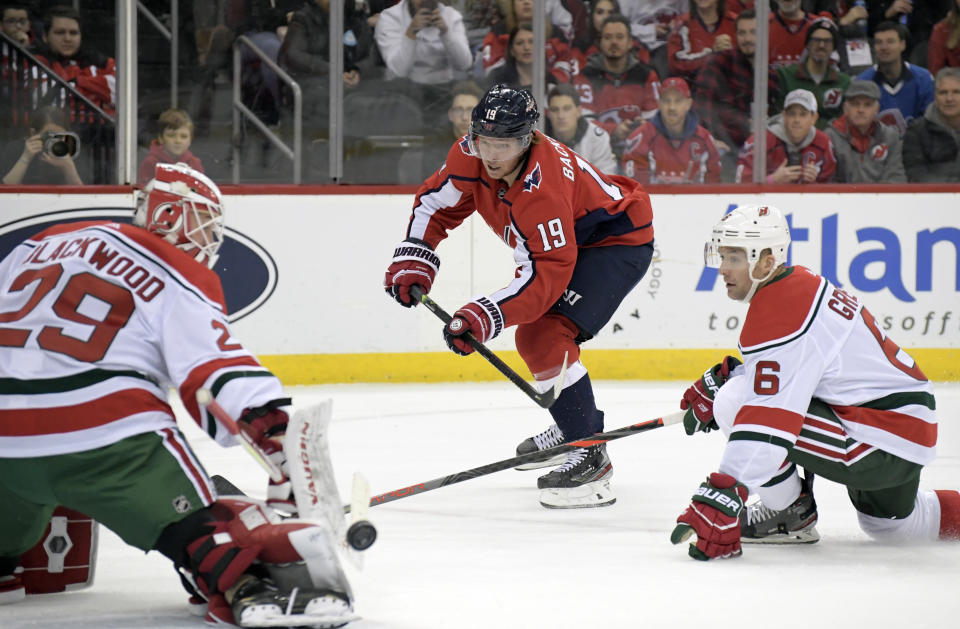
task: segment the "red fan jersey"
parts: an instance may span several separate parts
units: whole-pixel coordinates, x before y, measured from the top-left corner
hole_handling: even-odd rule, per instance
[[[608,133],[613,131],[622,121],[652,117],[657,110],[659,98],[659,77],[654,69],[632,57],[625,71],[619,74],[614,74],[607,71],[604,66],[602,55],[592,56],[586,66],[574,80],[580,94],[582,108],[585,115],[592,115],[595,119]]]
[[[720,34],[729,35],[732,43],[736,44],[736,32],[735,15],[728,12],[722,16],[711,32],[700,18],[687,13],[683,15],[675,22],[667,41],[667,63],[672,76],[680,76],[690,81],[694,80],[697,73],[713,52],[714,42]]]
[[[831,141],[827,135],[818,129],[814,128],[813,139],[799,150],[801,165],[814,164],[820,169],[815,183],[826,183],[832,181],[837,165]],[[766,169],[769,176],[788,158],[787,144],[768,129],[767,134],[767,160]],[[736,175],[736,183],[750,183],[753,177],[754,139],[752,134],[745,144],[739,157]],[[793,183],[803,183],[802,180]]]
[[[769,22],[769,61],[771,66],[775,68],[793,64],[799,62],[806,47],[806,32],[818,16],[805,13],[799,21],[788,21],[781,17],[778,12],[772,11]]]
[[[570,46],[558,38],[550,38],[545,43],[545,49],[546,71],[552,74],[561,82],[570,82],[573,75],[579,72],[579,61],[572,55]],[[509,39],[509,34],[496,34],[490,31],[484,38],[481,49],[482,68],[485,76],[505,62],[506,58]]]
[[[492,229],[513,251],[518,268],[512,283],[489,296],[502,310],[505,327],[536,320],[556,303],[569,283],[581,248],[617,245],[642,245],[653,240],[652,211],[649,197],[638,182],[625,177],[603,174],[582,157],[540,132],[535,132],[535,139],[514,183],[508,187],[504,181],[488,177],[480,159],[471,155],[465,137],[452,146],[441,169],[428,178],[418,190],[406,237],[421,239],[434,248],[456,227],[476,211]]]
[[[700,125],[698,117],[691,112],[687,114],[684,131],[680,138],[670,138],[663,125],[659,114],[631,133],[627,140],[622,162],[623,174],[645,183],[677,184],[694,183],[719,183],[721,171],[720,156],[710,132]]]

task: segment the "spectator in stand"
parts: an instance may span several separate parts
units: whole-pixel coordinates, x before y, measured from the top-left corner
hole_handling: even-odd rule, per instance
[[[837,165],[834,181],[840,183],[906,183],[906,178],[902,158],[903,142],[897,129],[884,124],[878,120],[881,93],[877,85],[872,81],[853,80],[844,95],[843,115],[832,122],[825,131],[833,146]]]
[[[435,0],[402,0],[397,4],[382,11],[375,30],[376,43],[387,67],[386,79],[405,78],[419,85],[435,85],[448,83],[465,77],[472,64],[472,58],[462,17],[456,10]]]
[[[194,124],[185,110],[174,108],[170,108],[163,112],[158,118],[159,134],[151,143],[149,152],[141,164],[137,182],[137,186],[142,186],[155,177],[157,163],[174,164],[180,162],[185,163],[193,169],[202,173],[203,169],[200,159],[191,153],[189,149],[193,138]]]
[[[68,155],[56,156],[44,147],[46,133],[69,133],[70,125],[67,113],[54,107],[45,107],[30,114],[31,127],[27,138],[22,143],[22,149],[15,146],[8,147],[2,155],[5,162],[3,170],[5,174],[1,182],[8,185],[27,184],[68,185],[83,185],[82,180],[73,157]]]
[[[928,45],[927,68],[933,75],[937,74],[941,68],[948,66],[953,67],[960,67],[960,0],[953,0],[946,17],[935,25],[932,31]]]
[[[670,77],[663,81],[660,88],[659,111],[652,119],[645,122],[628,137],[622,161],[623,174],[644,183],[663,184],[719,183],[721,179],[721,166],[719,153],[710,132],[699,124],[699,118],[692,108],[693,102],[688,84],[681,77]]]
[[[39,60],[48,66],[59,76],[73,85],[77,91],[110,115],[115,114],[115,60],[98,52],[86,50],[82,44],[82,27],[80,14],[69,6],[55,6],[48,11],[44,18],[43,44],[36,55]],[[102,121],[98,115],[77,99],[72,99],[71,122],[76,123],[98,123]],[[55,87],[41,78],[38,87],[41,95]]]
[[[587,64],[575,79],[575,83],[580,91],[583,111],[610,133],[614,154],[621,155],[625,138],[646,118],[652,117],[656,113],[659,79],[656,70],[636,59],[629,22],[624,15],[612,15],[606,19],[601,31],[600,53],[590,57]]]
[[[472,79],[455,83],[452,87],[450,105],[447,111],[447,124],[440,125],[436,133],[429,134],[425,139],[423,146],[411,149],[405,152],[398,161],[398,183],[405,184],[421,183],[427,177],[438,170],[445,160],[453,142],[465,136],[470,128],[472,112],[485,92]]]
[[[816,96],[818,104],[818,114],[817,127],[822,130],[826,128],[831,121],[842,115],[842,107],[843,95],[850,83],[850,77],[837,68],[831,57],[840,43],[838,27],[828,18],[820,18],[814,22],[807,31],[806,42],[807,53],[804,59],[797,64],[781,67],[778,72],[780,93],[785,94],[796,89],[806,89]],[[776,110],[782,111],[782,101]]]
[[[581,68],[585,66],[588,58],[599,52],[600,33],[603,23],[612,14],[622,14],[618,0],[594,0],[591,5],[589,20],[589,26],[586,37],[573,43],[571,50],[572,59],[571,63],[572,67],[571,72],[572,76],[578,74]],[[650,64],[650,53],[640,41],[634,38],[635,54],[642,63]]]
[[[29,13],[27,4],[22,2],[0,2],[0,14],[2,14],[2,30],[5,35],[22,47],[27,47],[31,42],[31,30]],[[4,52],[4,58],[6,58],[6,49]]]
[[[668,38],[667,55],[669,74],[682,77],[688,81],[694,82],[697,74],[713,53],[733,49],[736,32],[735,15],[726,11],[726,0],[691,0],[689,13],[685,13],[675,22]]]
[[[618,174],[617,162],[611,148],[610,137],[606,130],[583,117],[579,93],[576,87],[571,84],[559,84],[549,93],[548,100],[546,133],[564,144],[585,158],[604,174]]]
[[[771,11],[769,19],[769,56],[770,64],[776,68],[796,63],[800,61],[806,48],[806,36],[809,28],[817,17],[804,12],[801,0],[780,0],[777,11]]]
[[[311,0],[291,15],[283,42],[278,53],[279,62],[299,83],[308,85],[310,90],[321,90],[325,95],[329,72],[329,14],[330,0]],[[346,88],[356,87],[361,79],[359,63],[368,57],[373,45],[373,33],[362,14],[354,10],[345,11],[344,36],[344,65],[343,80]]]
[[[507,62],[507,57],[512,35],[518,27],[524,27],[532,33],[533,25],[533,0],[499,0],[505,18],[485,36],[483,41],[480,54],[481,73],[488,76]],[[568,25],[573,23],[573,14],[567,11],[567,4],[570,0],[563,3],[558,0],[551,0],[545,8],[547,19],[545,26],[545,60],[547,72],[563,82],[569,82],[583,64],[573,56],[571,48],[565,37],[561,35],[562,28],[550,22],[555,20]],[[577,0],[570,5],[576,13],[576,7],[585,12]]]
[[[669,76],[667,60],[667,42],[671,25],[675,19],[689,10],[689,0],[620,0],[622,12],[629,20],[633,37],[643,45],[650,53],[650,63],[660,76]]]
[[[836,168],[836,161],[830,140],[825,133],[815,127],[817,116],[817,105],[815,96],[807,90],[797,89],[787,94],[784,112],[769,119],[766,133],[767,149],[766,159],[767,183],[827,183],[832,181]],[[737,167],[736,182],[750,183],[753,177],[754,147],[752,135],[741,152]]]
[[[944,67],[937,73],[935,87],[935,97],[923,116],[915,118],[909,125],[904,138],[903,161],[908,180],[912,182],[960,182],[960,68]]]
[[[504,84],[515,89],[525,89],[532,92],[533,76],[534,46],[534,35],[531,26],[516,26],[509,36],[507,54],[504,63],[493,69],[487,76],[486,83],[490,86],[497,84]],[[548,68],[546,79],[547,85],[553,85],[559,81],[566,81],[570,78],[565,71]]]
[[[877,63],[874,67],[860,74],[857,78],[876,82],[881,90],[881,118],[886,120],[885,115],[889,110],[897,110],[902,121],[896,120],[901,129],[915,117],[923,116],[928,105],[933,101],[934,85],[933,77],[928,70],[905,61],[903,55],[906,48],[907,31],[902,25],[892,22],[882,22],[877,28],[874,34],[874,44]],[[892,118],[897,118],[897,113],[892,113]]]
[[[751,112],[753,107],[754,57],[756,46],[756,15],[754,9],[745,9],[736,18],[736,48],[720,52],[711,56],[697,77],[697,107],[703,124],[713,135],[719,149],[735,161],[737,154],[751,132]],[[772,68],[768,68],[768,92],[772,103],[778,87],[778,76]]]
[[[904,59],[909,59],[915,64],[922,64],[927,56],[911,57],[910,53],[915,50],[922,53],[924,48],[920,44],[929,40],[934,25],[945,16],[953,0],[872,0],[868,3],[870,33],[875,34],[881,23],[888,21],[903,24],[907,42],[907,52]]]
[[[547,22],[547,38],[554,36],[560,37],[564,42],[568,43],[583,37],[587,29],[587,12],[582,0],[547,0],[544,9]],[[491,30],[497,35],[506,35],[514,28],[521,24],[532,24],[534,12],[534,0],[497,0],[503,20]]]

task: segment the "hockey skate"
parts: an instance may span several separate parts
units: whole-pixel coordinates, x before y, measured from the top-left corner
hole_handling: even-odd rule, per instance
[[[552,424],[548,429],[537,435],[526,439],[518,445],[516,451],[517,457],[554,447],[565,442],[564,436],[556,424]],[[520,465],[514,469],[523,471],[560,465],[566,458],[565,452],[543,460],[535,461]]]
[[[612,465],[606,451],[606,443],[586,448],[579,448],[566,453],[566,459],[560,466],[538,479],[541,505],[548,508],[583,508],[607,506],[612,505],[616,500],[610,488],[610,480],[612,476]]]
[[[325,629],[343,626],[357,617],[345,596],[332,590],[295,588],[288,591],[279,589],[269,578],[259,578],[249,575],[227,594],[235,623],[242,627],[309,627],[315,629]]]
[[[782,510],[772,510],[758,501],[744,506],[740,515],[741,543],[787,544],[802,543],[816,543],[820,537],[815,527],[818,517],[816,505],[812,492],[805,483],[800,495],[794,503]]]

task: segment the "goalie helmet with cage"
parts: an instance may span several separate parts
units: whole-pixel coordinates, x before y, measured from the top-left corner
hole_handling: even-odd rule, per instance
[[[791,242],[789,226],[783,214],[778,208],[768,205],[754,205],[734,209],[713,226],[710,240],[705,244],[704,261],[708,267],[719,268],[722,261],[720,249],[726,247],[744,249],[749,266],[748,270],[752,285],[742,301],[749,303],[760,284],[771,277],[779,266],[786,263],[788,251]],[[768,250],[773,255],[775,263],[768,274],[762,278],[755,278],[753,272],[763,253]]]
[[[493,138],[508,142],[515,141],[514,156],[520,154],[529,147],[534,129],[540,115],[535,100],[527,90],[511,88],[501,83],[490,87],[473,110],[468,141],[469,148],[472,155],[481,157],[478,142],[479,137]]]
[[[170,164],[157,164],[154,178],[139,192],[133,223],[159,236],[210,268],[214,266],[218,257],[218,251],[223,241],[223,219],[221,194],[217,186],[206,176],[183,163]]]

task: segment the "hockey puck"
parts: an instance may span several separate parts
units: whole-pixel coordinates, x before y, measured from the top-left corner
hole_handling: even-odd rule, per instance
[[[374,544],[377,537],[377,531],[374,525],[370,522],[366,520],[360,520],[351,524],[347,530],[346,537],[348,544],[354,549],[358,551],[364,551]]]

